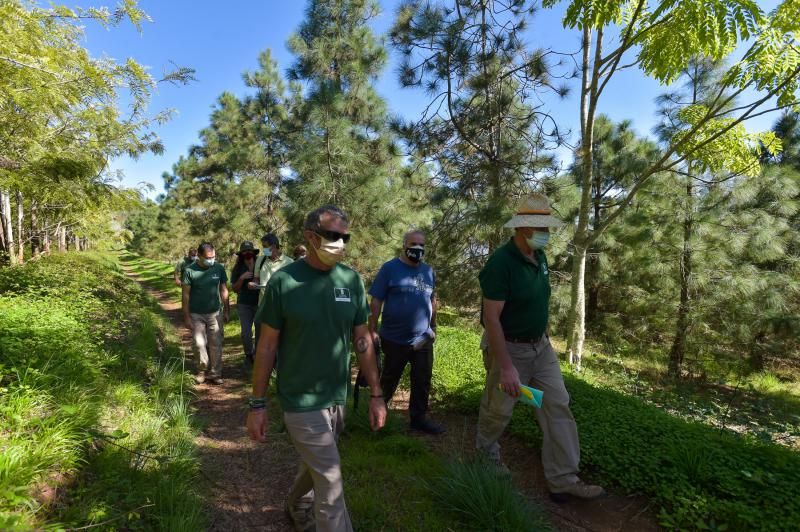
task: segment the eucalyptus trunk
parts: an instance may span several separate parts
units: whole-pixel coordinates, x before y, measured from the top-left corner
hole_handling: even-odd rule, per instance
[[[11,205],[9,192],[5,190],[0,190],[0,209],[2,212],[3,229],[5,238],[6,252],[9,258],[9,262],[13,265],[17,263],[17,256],[15,252],[15,244],[14,237]]]
[[[24,213],[23,195],[18,189],[15,194],[17,205],[17,226],[18,248],[17,252],[18,254],[18,263],[21,264],[24,262],[24,242],[23,235]]]

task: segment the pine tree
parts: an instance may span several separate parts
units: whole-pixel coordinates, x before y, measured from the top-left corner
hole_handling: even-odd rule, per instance
[[[297,59],[289,71],[289,79],[294,83],[294,102],[292,109],[289,157],[292,174],[286,181],[286,195],[289,201],[287,215],[298,239],[304,215],[321,204],[334,203],[349,214],[354,237],[348,248],[348,260],[365,273],[372,272],[393,253],[404,231],[413,225],[425,222],[424,197],[412,188],[406,188],[396,140],[389,130],[386,104],[371,85],[386,65],[387,53],[367,24],[378,12],[377,2],[365,0],[311,0],[306,11],[306,18],[288,44]]]
[[[524,1],[498,2],[408,2],[399,9],[391,34],[393,44],[403,55],[399,81],[406,87],[425,89],[431,99],[420,119],[398,126],[414,157],[431,170],[431,197],[437,213],[433,226],[431,246],[439,259],[443,295],[455,304],[473,305],[478,299],[475,277],[489,253],[507,237],[501,225],[510,217],[519,197],[541,186],[541,179],[552,170],[553,158],[544,150],[559,146],[563,139],[554,121],[544,111],[525,102],[551,89],[556,82],[550,75],[549,54],[543,51],[527,52],[521,39],[533,10],[532,3]]]

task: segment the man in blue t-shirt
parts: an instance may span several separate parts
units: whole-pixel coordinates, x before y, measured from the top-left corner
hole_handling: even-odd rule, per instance
[[[382,312],[381,326],[379,333],[380,343],[385,356],[381,385],[386,403],[390,401],[407,364],[411,364],[411,395],[409,409],[411,428],[432,434],[441,434],[445,429],[426,418],[432,376],[435,304],[434,294],[435,278],[432,268],[423,262],[425,234],[418,230],[413,230],[404,235],[403,250],[400,256],[383,264],[369,290],[371,297],[369,327],[377,341],[377,324]]]

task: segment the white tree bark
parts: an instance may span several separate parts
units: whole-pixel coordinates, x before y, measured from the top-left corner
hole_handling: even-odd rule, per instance
[[[13,265],[17,263],[17,256],[15,252],[15,243],[13,233],[12,211],[11,210],[10,195],[8,191],[4,190],[0,190],[0,210],[2,210],[3,231],[5,236],[6,250],[8,254],[10,263]]]

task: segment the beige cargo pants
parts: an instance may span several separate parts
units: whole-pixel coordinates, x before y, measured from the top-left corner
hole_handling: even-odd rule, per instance
[[[308,500],[313,498],[314,514],[317,532],[352,532],[352,526],[345,502],[339,455],[337,445],[338,438],[344,427],[344,406],[338,405],[326,409],[306,412],[284,412],[284,419],[288,433],[300,457],[300,462],[297,476],[287,498],[287,505],[292,509],[303,499]]]
[[[551,489],[557,489],[578,482],[580,450],[576,423],[569,408],[569,395],[565,387],[557,356],[547,337],[543,337],[535,343],[506,343],[507,352],[519,374],[520,382],[544,391],[541,409],[535,409],[537,420],[543,434],[542,459],[545,477]],[[484,339],[482,345],[487,372],[486,383],[480,405],[476,446],[490,458],[499,461],[500,457],[500,446],[498,441],[510,420],[516,400],[497,388],[500,381],[500,368],[491,355]]]
[[[218,312],[217,313],[205,314],[190,313],[193,329],[193,340],[199,356],[199,371],[210,378],[216,378],[221,376],[222,368],[222,340],[221,319]]]

